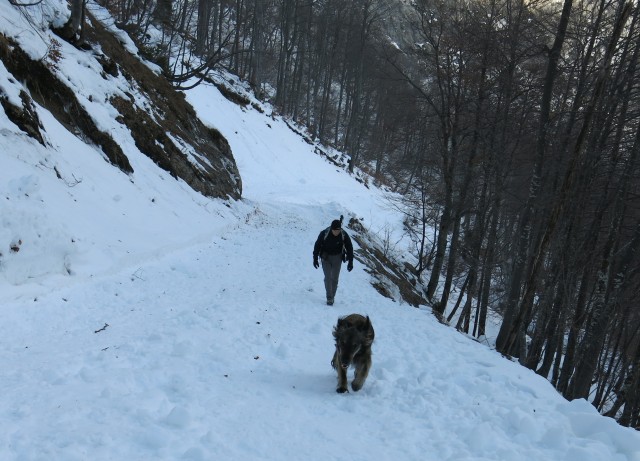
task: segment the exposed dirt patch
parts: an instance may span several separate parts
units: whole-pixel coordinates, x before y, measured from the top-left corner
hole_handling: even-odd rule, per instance
[[[175,91],[163,76],[155,73],[137,57],[128,52],[115,36],[107,30],[89,13],[84,31],[83,52],[98,62],[103,70],[95,77],[106,79],[124,77],[131,89],[127,96],[103,95],[107,104],[111,104],[119,113],[118,121],[127,127],[138,149],[175,178],[181,178],[195,190],[209,197],[240,199],[242,191],[241,179],[227,141],[218,131],[204,125],[180,92]],[[10,38],[0,34],[0,58],[8,70],[25,88],[22,107],[18,107],[0,94],[0,103],[11,120],[23,131],[44,144],[45,138],[31,99],[49,111],[66,128],[84,141],[98,146],[111,163],[127,174],[132,173],[133,169],[127,155],[109,133],[101,131],[85,107],[79,101],[74,92],[59,75],[56,64],[62,58],[60,46],[53,46],[47,59],[33,60]]]
[[[384,296],[397,301],[398,293],[403,301],[415,307],[430,305],[423,292],[420,282],[410,266],[406,263],[402,265],[390,258],[382,251],[381,247],[358,220],[351,218],[347,227],[353,231],[351,237],[359,244],[360,248],[354,252],[357,259],[366,266],[366,270],[373,278],[372,284],[377,291]]]
[[[105,73],[114,76],[121,73],[150,103],[150,107],[140,108],[132,98],[113,97],[110,102],[122,116],[118,119],[128,127],[139,150],[149,157],[160,167],[183,180],[196,190],[207,196],[238,199],[242,191],[241,180],[227,140],[216,130],[205,126],[197,116],[194,110],[186,101],[183,93],[175,91],[164,77],[155,73],[138,58],[125,50],[121,43],[94,18],[90,18],[91,27],[85,28],[85,40],[89,43],[98,43],[104,56],[99,59]]]
[[[250,101],[245,97],[232,90],[225,85],[220,83],[213,82],[213,83],[223,96],[230,101],[240,106],[245,107],[249,105]]]
[[[37,140],[40,144],[45,145],[41,131],[43,128],[33,105],[32,99],[24,91],[20,91],[20,98],[22,102],[22,106],[17,106],[12,104],[7,97],[0,94],[0,104],[4,109],[5,113],[10,120],[29,136]]]
[[[11,73],[28,88],[30,95],[37,103],[51,112],[57,120],[69,130],[84,140],[100,147],[111,163],[127,173],[133,171],[128,159],[122,150],[109,135],[99,130],[92,118],[77,100],[73,91],[59,80],[53,71],[45,62],[33,60],[12,40],[0,33],[0,58],[7,69]],[[17,125],[27,133],[37,125],[34,119],[30,124]]]

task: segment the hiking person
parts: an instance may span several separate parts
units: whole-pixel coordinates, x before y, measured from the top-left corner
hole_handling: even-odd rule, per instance
[[[314,245],[313,254],[313,266],[317,269],[319,266],[318,258],[321,257],[323,271],[327,305],[333,305],[335,294],[337,289],[340,270],[342,262],[348,262],[346,270],[351,271],[353,268],[353,248],[351,240],[347,233],[342,228],[342,222],[343,218],[341,215],[340,220],[334,220],[329,227],[321,231]]]

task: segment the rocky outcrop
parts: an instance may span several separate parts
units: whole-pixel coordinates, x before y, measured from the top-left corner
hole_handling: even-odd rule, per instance
[[[359,248],[354,251],[354,256],[361,264],[365,265],[365,269],[372,277],[371,284],[382,295],[395,301],[405,302],[414,307],[430,305],[422,284],[411,265],[397,261],[383,250],[384,245],[374,236],[369,233],[359,220],[351,217],[347,227],[352,231],[351,236],[358,244]]]
[[[195,190],[211,198],[240,199],[242,191],[241,179],[228,142],[218,131],[204,125],[181,93],[174,90],[164,77],[154,72],[136,56],[127,51],[117,38],[92,17],[84,28],[84,46],[90,57],[100,63],[102,71],[96,78],[124,77],[132,88],[131,94],[105,95],[105,104],[110,104],[119,114],[116,120],[127,127],[138,149],[174,177],[182,179]],[[133,173],[133,168],[127,155],[108,132],[102,131],[85,107],[78,100],[73,90],[61,79],[55,66],[43,60],[33,60],[11,38],[0,35],[0,59],[11,74],[23,84],[28,91],[21,94],[21,107],[0,94],[0,103],[8,117],[25,133],[44,144],[41,124],[33,107],[32,100],[49,111],[66,128],[80,138],[99,147],[111,163],[127,174]]]

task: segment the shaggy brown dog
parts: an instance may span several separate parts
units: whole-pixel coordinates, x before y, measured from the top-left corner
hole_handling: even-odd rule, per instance
[[[347,382],[347,369],[351,364],[355,369],[355,377],[351,384],[354,391],[358,391],[362,388],[371,367],[371,347],[375,334],[370,319],[359,314],[352,314],[345,317],[339,318],[337,323],[333,330],[333,334],[336,344],[336,349],[331,364],[338,374],[338,382],[337,393],[343,393],[348,391]]]

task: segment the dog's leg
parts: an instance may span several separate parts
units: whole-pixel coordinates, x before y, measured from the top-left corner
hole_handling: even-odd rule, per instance
[[[356,367],[354,380],[352,382],[352,389],[357,392],[362,388],[367,378],[371,365],[371,357],[364,357],[360,363],[358,363]]]
[[[341,365],[337,349],[332,361],[332,364],[336,370],[338,375],[338,386],[336,390],[339,393],[343,393],[348,391],[347,382],[347,370],[341,366]]]

